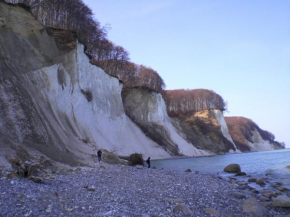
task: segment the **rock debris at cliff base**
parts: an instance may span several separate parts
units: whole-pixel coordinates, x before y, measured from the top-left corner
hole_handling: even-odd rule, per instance
[[[55,180],[46,180],[43,184],[39,184],[27,179],[10,179],[2,177],[0,181],[0,216],[211,216],[251,216],[242,211],[241,204],[244,199],[235,198],[233,192],[241,192],[228,182],[209,175],[203,175],[174,171],[156,170],[152,169],[132,167],[116,165],[99,164],[94,168],[85,167],[71,170],[65,174],[55,174]],[[278,211],[270,208],[264,216],[278,216],[286,211]],[[250,192],[243,192],[247,198],[251,198]]]

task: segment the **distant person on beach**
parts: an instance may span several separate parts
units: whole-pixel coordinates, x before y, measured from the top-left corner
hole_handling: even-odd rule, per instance
[[[148,166],[149,169],[150,167],[150,157],[148,157],[148,160],[147,158],[146,162]]]
[[[100,149],[97,153],[98,157],[98,161],[101,162],[102,158],[101,160],[102,151]]]

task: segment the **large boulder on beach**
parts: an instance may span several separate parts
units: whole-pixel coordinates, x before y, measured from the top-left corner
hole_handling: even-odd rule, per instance
[[[254,198],[250,198],[242,202],[241,206],[243,211],[252,215],[261,217],[266,216],[267,212],[266,208],[260,203],[255,199]]]
[[[224,168],[225,173],[226,172],[231,173],[237,173],[241,172],[241,169],[239,164],[231,164],[227,166]]]
[[[143,155],[138,153],[133,153],[135,154],[131,154],[129,157],[129,161],[130,165],[134,166],[137,165],[143,165],[144,161],[143,159]]]
[[[278,197],[273,199],[273,206],[278,207],[290,208],[290,197],[284,196],[280,195],[282,196],[278,196]]]
[[[125,165],[126,163],[118,157],[115,153],[107,151],[108,150],[103,150],[103,160],[105,163],[112,164],[123,164]]]

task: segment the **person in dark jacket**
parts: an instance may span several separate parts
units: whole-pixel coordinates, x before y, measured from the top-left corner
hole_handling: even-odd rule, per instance
[[[147,158],[146,162],[148,166],[149,169],[150,167],[150,157],[148,157],[148,160]]]
[[[101,160],[102,151],[100,150],[99,149],[97,153],[98,157],[98,161],[101,162],[102,158]]]

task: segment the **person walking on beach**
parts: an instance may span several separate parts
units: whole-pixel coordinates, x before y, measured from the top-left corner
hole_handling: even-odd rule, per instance
[[[148,157],[148,160],[147,158],[146,162],[148,166],[149,169],[150,167],[150,157]]]
[[[98,161],[101,162],[102,158],[101,160],[102,151],[100,150],[99,149],[97,153],[98,157]]]

